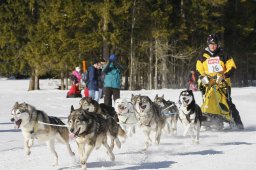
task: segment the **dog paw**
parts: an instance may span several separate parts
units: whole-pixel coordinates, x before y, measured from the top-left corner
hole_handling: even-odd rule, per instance
[[[56,162],[51,165],[54,167],[58,166],[58,162],[57,164]]]
[[[115,160],[115,157],[113,153],[108,153],[110,160],[113,161]]]
[[[199,144],[199,140],[192,140],[193,144]]]
[[[27,154],[29,156],[31,153],[30,149],[29,151],[28,149],[26,152],[26,156]]]
[[[87,168],[85,164],[82,164],[81,166],[81,170],[86,170]]]

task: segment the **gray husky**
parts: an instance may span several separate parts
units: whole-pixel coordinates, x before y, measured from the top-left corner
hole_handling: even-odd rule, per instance
[[[102,115],[91,112],[89,112],[86,110],[80,108],[78,109],[74,109],[72,105],[71,108],[71,112],[68,118],[69,129],[71,133],[75,136],[76,142],[78,146],[78,151],[80,159],[81,167],[82,170],[84,170],[87,168],[86,165],[87,160],[93,149],[95,148],[98,149],[102,144],[107,150],[107,152],[109,156],[112,161],[116,158],[115,157],[110,147],[107,142],[107,134],[109,131],[110,123],[111,125],[110,119],[105,119]]]
[[[171,135],[177,135],[177,124],[179,111],[177,106],[176,106],[175,102],[169,101],[168,99],[168,101],[164,99],[164,95],[161,97],[157,95],[156,94],[154,101],[160,108],[161,109],[161,113],[166,117],[166,125],[168,133],[171,133]]]
[[[99,114],[103,116],[105,119],[109,119],[111,123],[110,126],[111,134],[110,132],[108,136],[109,136],[111,140],[111,144],[110,145],[112,151],[114,147],[114,140],[117,145],[122,145],[121,144],[118,137],[119,136],[125,139],[127,137],[126,134],[126,133],[118,123],[117,124],[118,118],[114,108],[103,103],[99,104],[98,102],[94,100],[90,97],[85,97],[81,99],[79,103],[81,108],[89,112],[94,112],[95,114]],[[121,146],[117,146],[119,147]]]
[[[134,108],[136,113],[135,113],[139,124],[142,128],[146,138],[145,141],[145,149],[144,147],[145,151],[151,143],[150,135],[151,131],[155,131],[156,132],[155,137],[155,141],[158,145],[160,143],[161,133],[162,130],[165,125],[165,118],[162,113],[161,115],[160,109],[156,104],[152,102],[148,96],[140,96],[140,95],[136,97],[135,105]]]
[[[52,117],[48,116],[45,112],[38,110],[35,107],[28,104],[24,102],[25,103],[20,103],[16,102],[12,110],[11,115],[11,121],[15,123],[17,128],[21,128],[24,139],[24,148],[27,155],[30,155],[31,151],[30,149],[33,145],[34,139],[38,139],[39,141],[46,142],[54,156],[54,164],[52,165],[58,165],[58,156],[55,150],[55,139],[56,139],[66,145],[70,156],[74,156],[74,154],[71,149],[69,143],[69,133],[68,129],[65,125],[60,119],[56,117]],[[41,124],[40,122],[51,124],[55,124],[56,126]]]
[[[98,102],[94,100],[90,97],[83,97],[80,101],[79,103],[81,108],[90,112],[94,112],[100,114],[102,114],[105,118],[109,117],[113,117],[116,121],[118,121],[116,113],[114,108],[103,103],[99,104]]]

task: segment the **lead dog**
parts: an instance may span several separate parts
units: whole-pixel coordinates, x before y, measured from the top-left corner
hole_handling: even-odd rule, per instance
[[[167,102],[164,98],[164,95],[161,96],[163,97],[158,97],[160,96],[156,95],[154,101],[160,108],[161,109],[161,113],[166,117],[166,125],[168,133],[171,133],[171,135],[177,135],[177,127],[178,115],[179,111],[178,108],[174,102],[168,100]]]
[[[189,132],[192,139],[192,141],[196,143],[199,143],[199,135],[200,131],[201,123],[203,119],[201,109],[195,102],[194,96],[192,90],[185,90],[180,93],[179,100],[180,105],[179,110],[179,118],[184,127],[183,137],[184,136],[186,136]]]
[[[124,129],[129,136],[130,136],[135,133],[135,129],[137,122],[137,120],[134,109],[132,104],[126,101],[128,100],[124,99],[119,98],[119,99],[116,100],[115,103],[114,107],[119,120],[119,122],[120,126]]]
[[[75,110],[72,105],[71,107],[71,111],[69,116],[68,117],[68,121],[69,129],[73,136],[75,136],[75,139],[78,146],[78,151],[80,159],[81,167],[82,170],[84,170],[88,167],[86,166],[87,160],[91,153],[94,148],[97,149],[102,145],[107,149],[107,152],[112,162],[115,158],[114,154],[113,154],[111,149],[107,142],[107,135],[109,127],[111,126],[109,120],[111,119],[105,119],[102,115],[86,111],[81,108]]]
[[[165,118],[161,113],[159,108],[156,104],[152,102],[148,96],[140,96],[140,95],[136,97],[135,105],[134,107],[136,112],[136,116],[139,124],[143,131],[145,135],[145,146],[144,150],[146,150],[149,146],[151,143],[150,134],[153,130],[154,131],[156,132],[155,137],[155,141],[158,145],[160,143],[161,133],[162,130],[165,124]]]
[[[58,125],[65,125],[60,119],[56,117],[52,117],[48,116],[45,112],[38,110],[33,106],[26,103],[20,103],[16,102],[12,109],[11,116],[12,116],[11,121],[16,123],[17,128],[21,128],[22,133],[25,140],[24,141],[24,148],[27,155],[31,155],[31,150],[30,150],[33,145],[34,139],[38,139],[39,141],[46,142],[46,143],[50,149],[50,150],[54,156],[54,164],[52,165],[58,165],[58,156],[55,150],[55,138],[65,144],[68,150],[70,156],[74,156],[74,154],[71,149],[69,143],[69,132],[67,127],[52,126],[43,124],[40,124],[40,122]]]

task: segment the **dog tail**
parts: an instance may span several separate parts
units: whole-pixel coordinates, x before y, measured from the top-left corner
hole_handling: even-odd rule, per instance
[[[62,127],[58,126],[56,127],[57,131],[62,139],[63,141],[61,142],[65,142],[65,143],[69,141],[69,131],[67,127]],[[49,116],[50,123],[58,125],[65,125],[65,123],[63,123],[63,122],[60,118],[56,117]]]
[[[118,132],[118,136],[125,138],[127,137],[126,133],[119,124],[118,127],[119,125]]]
[[[69,140],[69,131],[67,127],[58,127],[57,130],[62,139],[66,142],[70,141]]]

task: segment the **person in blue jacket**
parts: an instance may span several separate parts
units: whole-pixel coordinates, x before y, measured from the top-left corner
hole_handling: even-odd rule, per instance
[[[118,64],[117,60],[117,56],[115,54],[111,54],[109,58],[109,60],[106,66],[102,70],[105,75],[104,82],[104,92],[105,94],[104,99],[104,103],[107,105],[112,106],[112,95],[114,101],[119,98],[120,98],[121,79],[121,75],[122,67]]]
[[[95,99],[98,103],[99,101],[99,94],[98,96],[99,90],[99,86],[97,70],[99,69],[101,65],[98,60],[94,60],[93,65],[88,68],[88,81],[89,97],[91,97],[94,101]]]

